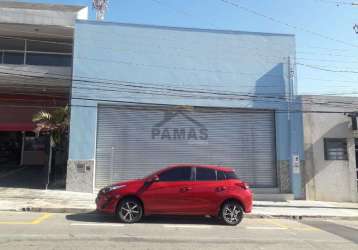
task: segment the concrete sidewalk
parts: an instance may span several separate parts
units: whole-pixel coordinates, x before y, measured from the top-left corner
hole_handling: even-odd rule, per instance
[[[62,213],[80,213],[91,212],[95,210],[95,205],[94,203],[96,195],[94,194],[71,192],[64,191],[24,189],[4,188],[0,188],[0,211],[32,211]],[[274,217],[295,218],[299,219],[304,218],[341,218],[358,220],[358,203],[341,203],[329,202],[307,201],[299,201],[294,201],[281,202],[263,201],[254,201],[254,208],[252,214],[248,215],[250,217]]]

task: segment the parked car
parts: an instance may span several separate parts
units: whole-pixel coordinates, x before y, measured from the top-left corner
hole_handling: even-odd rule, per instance
[[[233,169],[224,167],[208,165],[186,165],[180,164],[160,170],[142,179],[135,180],[117,183],[106,187],[100,190],[96,199],[97,211],[112,214],[118,217],[121,222],[126,223],[134,223],[139,221],[143,216],[152,215],[187,215],[210,216],[219,218],[225,223],[229,225],[236,225],[240,223],[245,213],[250,213],[252,209],[252,193],[246,183],[239,180]]]

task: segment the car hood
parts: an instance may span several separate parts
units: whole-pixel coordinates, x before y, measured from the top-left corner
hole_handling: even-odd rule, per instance
[[[115,183],[110,186],[118,186],[122,185],[131,186],[142,185],[144,184],[144,180],[142,179],[134,179],[136,180],[132,180],[121,182]]]

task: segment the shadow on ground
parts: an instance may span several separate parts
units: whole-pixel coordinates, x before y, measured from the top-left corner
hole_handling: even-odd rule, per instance
[[[21,166],[8,164],[6,165],[0,165],[0,187],[13,188],[18,188],[41,189],[45,189],[48,181],[48,169],[44,166]],[[61,190],[65,189],[65,178],[61,172],[56,176],[51,176],[50,182],[47,189],[52,189]]]
[[[16,166],[2,166],[0,173],[0,187],[23,188],[44,189],[46,185],[47,176],[44,170],[44,166],[28,166],[24,167]]]
[[[187,224],[210,225],[218,225],[221,223],[215,218],[200,217],[188,216],[165,216],[154,215],[148,216],[143,218],[138,224],[183,224],[183,225]],[[101,214],[91,212],[93,213],[82,213],[67,215],[66,219],[70,221],[82,222],[95,223],[120,223],[118,219],[114,216]]]

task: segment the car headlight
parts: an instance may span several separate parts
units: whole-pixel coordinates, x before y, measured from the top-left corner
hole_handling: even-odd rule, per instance
[[[106,193],[116,190],[121,189],[126,187],[126,185],[113,185],[115,186],[111,186],[105,187],[106,188],[102,189],[102,193]]]

